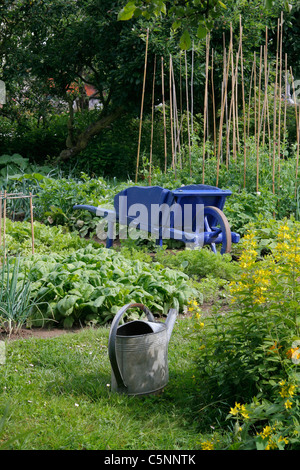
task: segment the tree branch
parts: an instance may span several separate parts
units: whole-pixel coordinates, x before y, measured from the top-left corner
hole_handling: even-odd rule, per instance
[[[121,106],[113,111],[110,115],[102,117],[102,118],[88,126],[79,136],[75,145],[71,148],[66,149],[61,152],[58,158],[58,161],[65,160],[69,159],[70,157],[78,155],[80,152],[86,148],[89,142],[92,137],[99,134],[102,129],[106,128],[122,114],[124,110]]]

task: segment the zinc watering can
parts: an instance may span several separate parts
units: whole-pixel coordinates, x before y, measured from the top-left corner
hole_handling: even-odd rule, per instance
[[[111,390],[130,395],[139,395],[158,394],[166,385],[169,379],[168,366],[168,345],[176,319],[177,313],[177,309],[170,309],[167,318],[165,322],[156,322],[152,314],[148,308],[142,304],[132,303],[122,307],[115,316],[111,326],[109,337],[108,350],[112,370],[111,373]],[[146,314],[148,321],[136,320],[118,326],[122,316],[128,309],[138,307]]]

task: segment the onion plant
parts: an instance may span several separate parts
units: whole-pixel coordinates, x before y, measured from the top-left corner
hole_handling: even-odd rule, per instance
[[[0,273],[1,284],[0,287],[0,327],[3,328],[10,336],[13,331],[16,332],[25,325],[29,317],[34,306],[38,308],[39,302],[32,296],[31,287],[31,283],[27,274],[20,276],[20,256],[10,259],[3,257],[2,267]]]

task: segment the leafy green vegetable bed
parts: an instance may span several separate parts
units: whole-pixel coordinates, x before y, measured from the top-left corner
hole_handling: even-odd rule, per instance
[[[20,266],[20,278],[28,275],[31,282],[31,293],[38,299],[42,299],[44,304],[39,306],[34,313],[35,325],[41,323],[37,319],[57,321],[65,327],[70,327],[76,320],[84,323],[95,322],[102,324],[112,319],[117,310],[126,303],[133,302],[145,303],[155,313],[165,314],[170,307],[182,308],[191,297],[197,297],[197,291],[190,285],[188,276],[182,272],[169,269],[158,263],[149,264],[138,260],[126,259],[121,254],[103,247],[95,248],[91,245],[67,255],[59,254],[30,256],[22,260]]]

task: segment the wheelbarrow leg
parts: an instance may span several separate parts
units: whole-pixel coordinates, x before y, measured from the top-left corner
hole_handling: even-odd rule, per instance
[[[209,225],[208,223],[207,216],[205,216],[204,221],[204,228],[206,232],[212,232],[212,230]],[[212,250],[215,254],[217,253],[216,244],[214,243],[210,243],[211,248]]]

